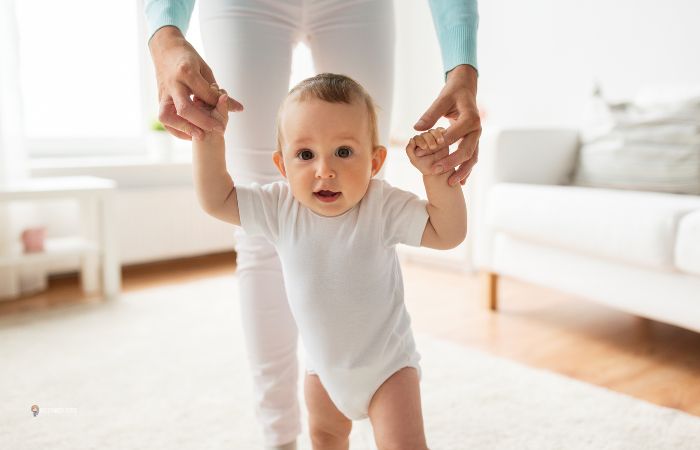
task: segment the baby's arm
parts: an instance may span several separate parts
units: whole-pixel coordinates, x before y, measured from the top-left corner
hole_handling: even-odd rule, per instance
[[[200,140],[193,136],[193,168],[195,188],[199,202],[205,212],[212,216],[224,221],[239,225],[240,221],[236,190],[232,179],[226,169],[224,137],[222,133],[214,131],[204,131],[204,138]],[[227,94],[221,94],[215,108],[209,112],[226,127],[228,114],[227,107]]]
[[[431,170],[432,164],[449,153],[449,149],[442,138],[443,129],[439,128],[421,134],[411,139],[406,147],[406,151],[413,165],[417,167],[422,173],[428,201],[427,210],[429,217],[421,241],[421,246],[437,249],[448,249],[456,247],[465,239],[467,231],[467,214],[465,201],[460,183],[453,186],[448,185],[448,179],[455,169],[439,175],[432,175]],[[436,153],[420,157],[415,156],[416,148],[429,149],[440,148]]]

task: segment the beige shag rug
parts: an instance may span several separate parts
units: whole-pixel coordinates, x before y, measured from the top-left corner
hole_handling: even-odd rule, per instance
[[[118,450],[234,449],[253,450],[262,448],[262,440],[254,417],[251,391],[239,322],[235,277],[209,279],[131,293],[112,303],[63,307],[57,310],[0,319],[0,450],[34,449],[73,450],[87,449]],[[651,404],[539,370],[535,370],[450,343],[418,335],[417,340],[423,359],[422,393],[428,442],[433,450],[486,449],[630,449],[700,449],[700,418]],[[352,449],[368,449],[369,429],[361,424],[353,430]],[[302,434],[300,449],[309,449],[308,439]],[[29,409],[35,404],[41,408],[36,418]]]

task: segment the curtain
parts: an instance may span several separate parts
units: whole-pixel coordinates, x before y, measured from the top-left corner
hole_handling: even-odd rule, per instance
[[[14,2],[2,0],[0,4],[0,189],[15,181],[25,178],[28,173],[27,165],[22,143],[22,115],[18,66],[19,68],[19,56],[17,50],[17,32]],[[13,243],[16,242],[18,231],[13,224],[12,205],[0,202],[0,255],[9,253]],[[17,295],[19,290],[18,280],[12,268],[0,268],[0,298]]]
[[[18,71],[19,63],[19,56],[17,50],[17,36],[16,19],[13,1],[1,1],[0,6],[0,61],[2,65],[0,72],[0,185],[26,177],[27,173],[26,159],[22,147],[22,111],[21,107],[19,75]]]

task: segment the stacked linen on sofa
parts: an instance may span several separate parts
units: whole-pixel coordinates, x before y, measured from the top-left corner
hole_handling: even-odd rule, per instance
[[[582,144],[573,184],[585,186],[665,192],[700,195],[700,89],[695,92],[687,90],[671,93],[656,89],[640,95],[634,101],[615,103],[605,101],[598,90],[596,94],[597,110],[593,122],[597,124],[595,128],[582,133]]]

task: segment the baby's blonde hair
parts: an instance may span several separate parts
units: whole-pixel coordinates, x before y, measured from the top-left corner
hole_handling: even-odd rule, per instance
[[[365,103],[367,109],[373,150],[379,145],[376,107],[371,97],[361,85],[351,78],[345,75],[329,73],[322,73],[312,77],[308,78],[300,82],[291,89],[279,109],[277,116],[277,151],[282,152],[283,144],[281,128],[281,116],[284,106],[289,99],[293,98],[302,101],[314,98],[331,103],[345,103],[350,104],[358,100]]]

